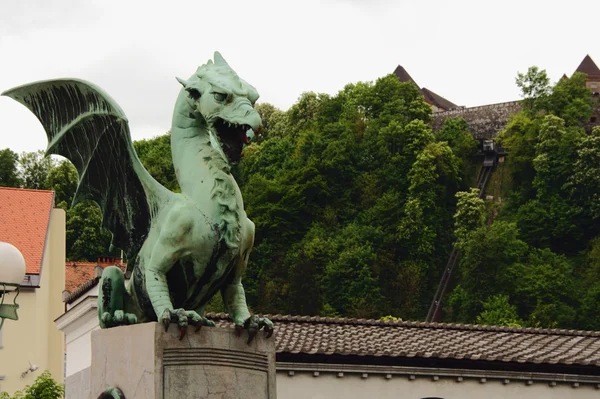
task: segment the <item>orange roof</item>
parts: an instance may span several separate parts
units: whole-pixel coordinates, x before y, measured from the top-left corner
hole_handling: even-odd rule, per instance
[[[25,260],[27,274],[39,274],[41,267],[50,216],[54,203],[54,195],[53,191],[21,189],[0,187],[0,241],[10,243],[20,250]]]
[[[95,267],[98,266],[105,267],[111,265],[119,266],[124,272],[126,265],[121,263],[120,259],[110,262],[104,262],[99,259],[99,262],[74,262],[70,261],[65,263],[65,289],[71,293],[75,292],[76,289],[95,277]]]
[[[97,264],[96,262],[66,262],[65,269],[65,289],[72,292],[77,288],[86,282],[94,277],[94,270]]]

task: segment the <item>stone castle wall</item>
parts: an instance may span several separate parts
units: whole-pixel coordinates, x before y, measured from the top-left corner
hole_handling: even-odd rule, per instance
[[[441,112],[434,113],[433,118],[432,125],[434,132],[442,127],[445,120],[449,118],[463,118],[467,123],[471,132],[475,138],[479,140],[486,139],[494,139],[506,125],[511,116],[521,111],[522,107],[521,101],[508,102],[467,108],[462,108]]]

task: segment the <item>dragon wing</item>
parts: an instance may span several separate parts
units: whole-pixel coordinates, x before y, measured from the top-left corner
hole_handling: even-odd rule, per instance
[[[103,226],[113,233],[113,245],[125,251],[128,261],[128,272],[133,268],[138,253],[148,234],[152,217],[168,199],[171,192],[158,183],[145,169],[136,154],[131,140],[127,118],[115,101],[101,89],[90,83],[74,79],[55,80],[35,82],[5,91],[2,95],[10,97],[26,106],[42,123],[49,141],[46,154],[56,154],[67,158],[73,163],[79,173],[79,182],[72,206],[84,200],[92,200],[98,204],[102,212]]]

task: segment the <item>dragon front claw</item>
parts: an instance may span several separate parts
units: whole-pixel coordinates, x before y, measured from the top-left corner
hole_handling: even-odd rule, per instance
[[[200,315],[194,311],[187,311],[183,309],[179,309],[173,310],[169,309],[165,309],[159,320],[165,327],[165,331],[167,331],[171,323],[177,323],[180,332],[179,337],[180,341],[185,336],[188,325],[196,325],[196,333],[200,330],[202,326],[215,326],[214,322]]]
[[[121,310],[117,310],[112,313],[108,312],[103,312],[101,316],[101,321],[107,326],[113,327],[114,326],[137,324],[137,317],[133,314],[129,313],[125,313],[125,312]]]
[[[254,339],[259,330],[263,329],[265,333],[265,336],[268,340],[273,334],[274,330],[274,326],[273,322],[266,318],[262,318],[256,315],[252,315],[241,324],[237,324],[235,325],[237,337],[241,335],[242,330],[248,330],[248,337],[247,344],[250,344]]]

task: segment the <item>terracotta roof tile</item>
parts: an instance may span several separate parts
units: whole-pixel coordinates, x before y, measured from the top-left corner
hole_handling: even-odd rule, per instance
[[[54,195],[53,191],[21,189],[0,187],[0,241],[7,242],[18,248],[24,256],[27,274],[39,274],[41,266],[51,211],[54,205]]]
[[[69,304],[73,302],[77,299],[82,296],[91,289],[98,284],[99,280],[100,280],[100,276],[94,276],[72,291],[63,299],[63,302]]]
[[[117,262],[66,262],[65,267],[65,289],[70,292],[73,293],[81,286],[95,277],[95,270],[96,266],[105,267],[111,265],[119,265],[124,272],[126,265],[120,262],[120,260]]]
[[[65,267],[65,289],[72,293],[79,287],[95,276],[94,272],[97,262],[66,262]]]
[[[403,357],[453,359],[467,359],[483,361],[495,361],[540,364],[564,364],[600,366],[600,332],[550,329],[540,329],[415,322],[394,322],[374,320],[342,319],[281,315],[266,316],[276,323],[275,332],[277,353]],[[232,326],[224,313],[210,313],[206,316],[216,321],[218,326]]]

